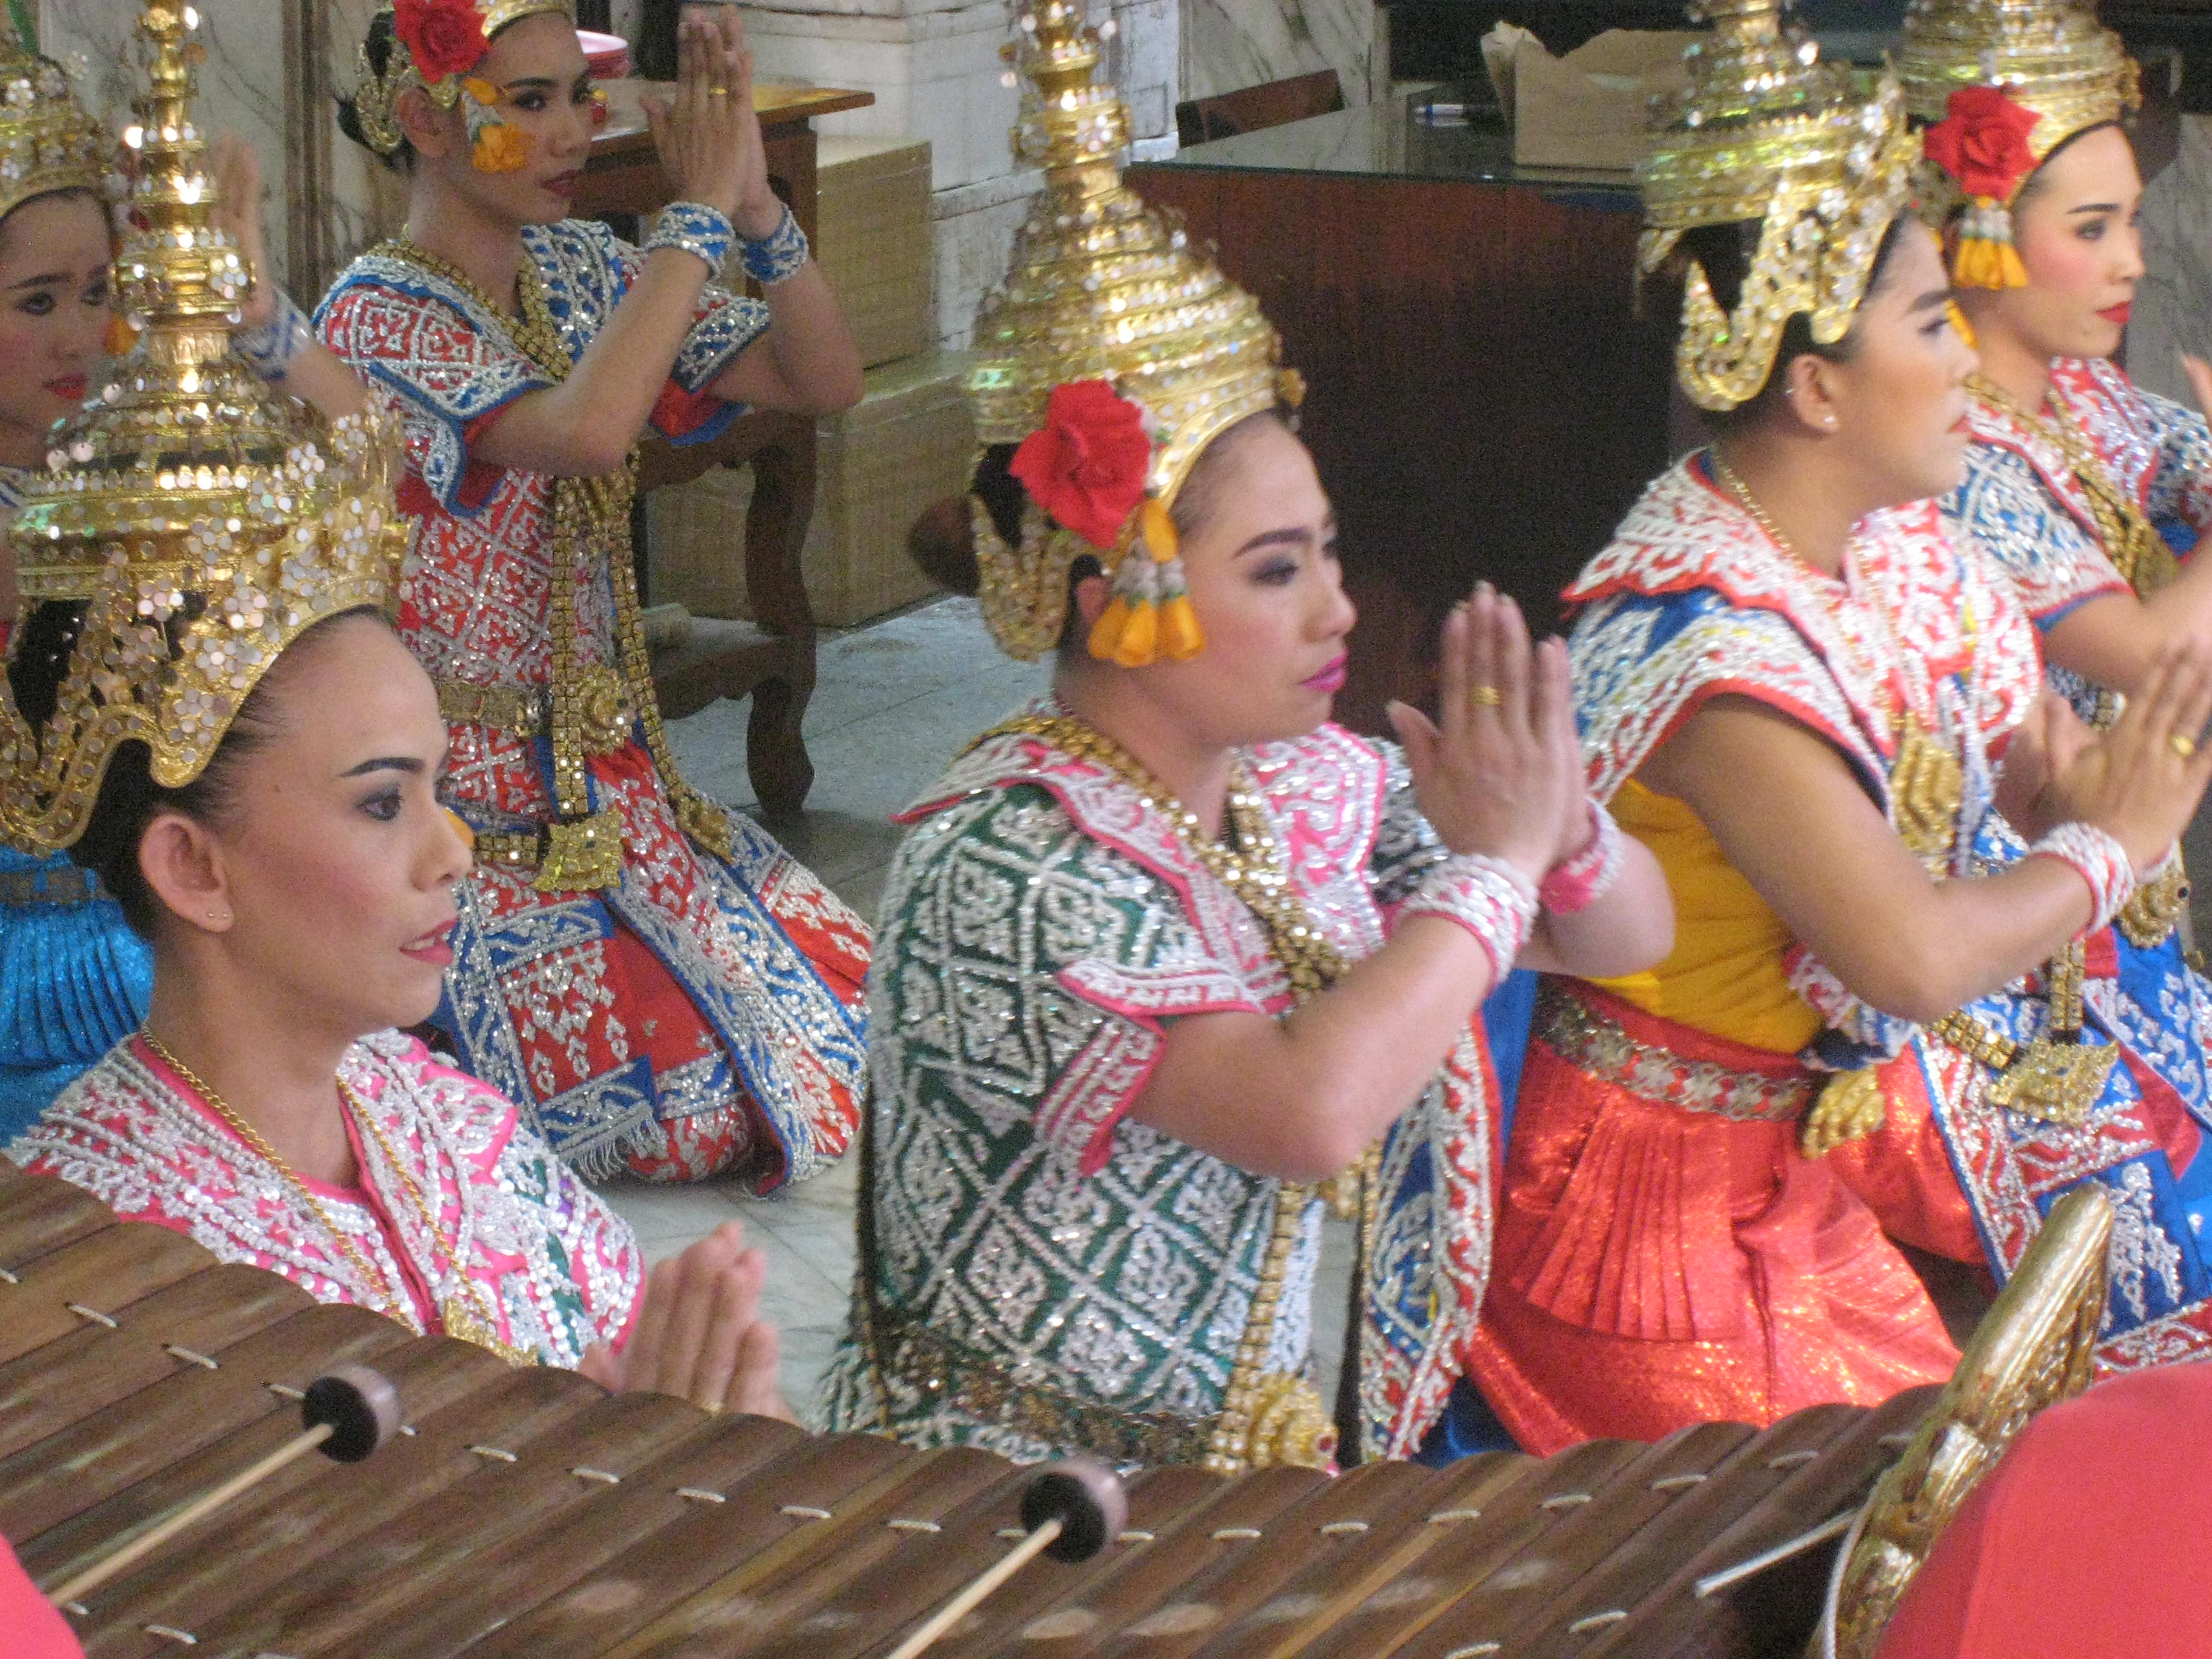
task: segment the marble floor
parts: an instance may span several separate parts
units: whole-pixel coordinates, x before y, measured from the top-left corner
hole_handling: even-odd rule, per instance
[[[805,724],[817,778],[801,817],[769,825],[782,842],[871,921],[900,832],[889,818],[927,787],[967,740],[1044,687],[1049,666],[1014,663],[995,650],[974,601],[947,597],[861,629],[824,634],[819,652],[817,685]],[[787,1395],[804,1413],[842,1326],[852,1270],[855,1162],[851,1160],[773,1199],[753,1198],[730,1186],[659,1188],[636,1182],[611,1182],[601,1190],[636,1230],[649,1261],[672,1255],[734,1216],[769,1259],[765,1311],[779,1325],[782,1343],[781,1381]],[[745,769],[745,704],[726,701],[670,726],[678,759],[689,780],[716,799],[758,812]]]
[[[785,844],[872,922],[899,832],[889,818],[931,784],[967,741],[1047,685],[1048,664],[1016,664],[996,651],[973,600],[946,597],[861,629],[824,635],[805,730],[817,779],[799,820],[769,823]],[[657,1187],[637,1182],[611,1182],[600,1189],[636,1231],[649,1261],[674,1254],[734,1216],[769,1260],[764,1308],[782,1337],[781,1381],[787,1397],[805,1415],[844,1323],[854,1260],[853,1217],[857,1161],[849,1158],[830,1171],[774,1198],[755,1198],[732,1186]],[[727,701],[670,726],[678,760],[690,781],[719,799],[757,811],[745,771],[745,705]],[[1342,1344],[1351,1256],[1350,1229],[1329,1224],[1316,1300],[1316,1372],[1333,1379]]]

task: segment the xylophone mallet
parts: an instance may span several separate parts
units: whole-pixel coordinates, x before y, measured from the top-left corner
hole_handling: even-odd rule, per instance
[[[147,1531],[47,1593],[48,1601],[58,1607],[76,1600],[307,1452],[319,1449],[334,1462],[354,1462],[364,1460],[400,1429],[403,1408],[396,1389],[383,1375],[365,1366],[345,1365],[314,1380],[305,1392],[301,1406],[303,1432],[190,1502]]]
[[[1127,1492],[1115,1471],[1097,1460],[1078,1457],[1043,1466],[1024,1490],[1020,1515],[1027,1535],[995,1564],[968,1584],[897,1646],[887,1659],[915,1659],[1026,1564],[1042,1553],[1070,1563],[1085,1560],[1098,1553],[1125,1528],[1127,1513]]]

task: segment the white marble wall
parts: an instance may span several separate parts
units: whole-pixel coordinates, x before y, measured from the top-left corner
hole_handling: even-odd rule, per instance
[[[873,106],[822,119],[823,132],[926,138],[932,143],[938,333],[943,345],[966,345],[981,297],[1001,278],[1012,236],[1037,179],[1015,172],[1009,133],[1018,108],[1018,90],[1006,86],[999,48],[1012,34],[1012,8],[1006,0],[786,0],[784,4],[748,9],[748,31],[763,76],[866,89],[876,94]],[[1173,154],[1182,0],[1112,0],[1108,69],[1129,106],[1138,155],[1146,157]],[[1103,21],[1108,9],[1094,4],[1094,15]]]
[[[2129,374],[2144,388],[2193,405],[2194,398],[2177,360],[2182,351],[2212,358],[2212,116],[2182,116],[2179,155],[2145,188],[2141,223],[2147,275],[2139,285],[2124,356]]]
[[[1182,0],[1180,83],[1183,100],[1214,95],[1327,69],[1336,70],[1348,106],[1381,101],[1388,94],[1387,38],[1376,0]]]

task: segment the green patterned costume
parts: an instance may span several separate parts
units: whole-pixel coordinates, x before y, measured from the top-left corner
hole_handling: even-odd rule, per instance
[[[1285,1012],[1291,992],[1256,920],[1186,848],[1170,823],[1119,776],[1030,736],[1006,733],[979,744],[916,809],[887,889],[872,983],[870,1179],[852,1322],[823,1387],[830,1427],[883,1429],[915,1443],[977,1443],[1022,1459],[1089,1449],[1123,1462],[1197,1460],[1226,1389],[1285,1188],[1124,1117],[1160,1055],[1167,1021],[1206,1012]],[[1458,1369],[1456,1337],[1473,1327],[1487,1270],[1495,1130],[1480,1030],[1472,1026],[1450,1061],[1384,1142],[1370,1210],[1366,1314],[1360,1334],[1363,1437],[1369,1453],[1407,1453],[1441,1408]],[[1387,936],[1389,908],[1442,853],[1391,754],[1331,726],[1245,757],[1308,912],[1350,961],[1371,954]],[[1294,1373],[1307,1366],[1321,1204],[1294,1192],[1304,1211],[1287,1262],[1267,1369]]]

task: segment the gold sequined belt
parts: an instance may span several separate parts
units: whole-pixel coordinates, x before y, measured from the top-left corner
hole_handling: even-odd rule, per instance
[[[0,906],[26,906],[36,904],[82,905],[100,898],[103,891],[94,873],[72,864],[23,870],[0,872]]]
[[[1080,1448],[1118,1464],[1197,1464],[1207,1453],[1216,1419],[1133,1412],[1080,1399],[1051,1388],[1018,1381],[1006,1368],[922,1323],[885,1309],[876,1314],[878,1361],[889,1370],[932,1399],[979,1419],[1023,1432],[1052,1446]]]
[[[441,715],[449,722],[479,726],[506,732],[526,741],[551,734],[551,691],[545,686],[491,686],[441,678],[434,680]],[[580,736],[586,752],[600,755],[618,750],[629,742],[636,720],[635,707],[620,675],[609,666],[593,665],[579,674]]]
[[[1778,1076],[1732,1068],[1714,1061],[1685,1056],[1640,1039],[1569,991],[1547,984],[1537,1018],[1536,1035],[1556,1053],[1581,1069],[1649,1103],[1745,1121],[1790,1121],[1800,1116],[1825,1079],[1803,1071]]]

